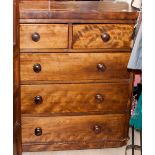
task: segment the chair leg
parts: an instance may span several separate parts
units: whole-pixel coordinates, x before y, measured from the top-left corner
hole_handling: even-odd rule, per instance
[[[142,155],[142,133],[140,130],[140,146],[138,145],[134,145],[134,127],[132,127],[132,144],[131,145],[127,145],[125,151],[125,155],[127,155],[127,150],[132,149],[132,155],[134,155],[134,150],[140,150],[141,151],[141,155]]]
[[[132,127],[132,155],[134,155],[134,127]]]
[[[141,151],[141,155],[142,155],[142,129],[140,132],[140,141]]]

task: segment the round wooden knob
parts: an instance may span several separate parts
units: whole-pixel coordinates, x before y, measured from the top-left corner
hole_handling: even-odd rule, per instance
[[[99,103],[103,102],[104,98],[101,94],[96,94],[95,97],[96,101]]]
[[[101,133],[102,129],[100,125],[94,125],[93,128],[93,130],[96,134]]]
[[[32,39],[34,42],[38,42],[40,40],[40,36],[39,33],[36,32],[32,34]]]
[[[35,135],[37,136],[41,136],[42,134],[42,129],[38,127],[35,129]]]
[[[35,64],[33,67],[34,72],[39,73],[41,70],[41,65],[39,64]]]
[[[41,104],[43,100],[42,97],[43,96],[39,96],[39,95],[35,97],[34,100],[36,104]]]
[[[97,67],[98,71],[104,72],[106,68],[104,64],[97,64]]]
[[[105,32],[105,33],[102,34],[101,37],[104,42],[106,42],[110,40],[110,35],[109,34]]]

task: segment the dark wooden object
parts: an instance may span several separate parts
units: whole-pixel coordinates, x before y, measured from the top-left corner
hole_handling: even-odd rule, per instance
[[[13,83],[14,81],[13,86],[13,155],[20,155],[22,154],[21,141],[21,121],[20,104],[20,82],[19,73],[20,75],[19,66],[20,68],[19,61],[20,61],[19,54],[19,19],[18,21],[19,15],[19,4],[18,0],[14,0],[13,3]]]
[[[71,1],[67,2],[67,1],[62,2],[58,1],[49,1],[41,1],[37,3],[36,2],[28,1],[22,1],[20,4],[20,11],[21,9],[20,18],[23,19],[70,19],[74,20],[76,19],[80,20],[84,19],[89,20],[136,20],[137,16],[137,12],[127,3],[123,2],[118,2],[114,3],[111,1],[83,1]]]
[[[125,2],[111,2],[106,1],[101,2],[85,1],[84,2],[74,1],[66,2],[54,1],[20,1],[20,84],[21,88],[19,94],[21,93],[21,105],[17,106],[21,108],[22,130],[22,147],[23,151],[37,151],[56,150],[79,149],[114,147],[119,147],[126,144],[128,137],[128,130],[129,126],[128,122],[130,114],[130,102],[132,91],[133,76],[127,71],[127,65],[130,55],[131,50],[130,46],[133,32],[138,13]]]

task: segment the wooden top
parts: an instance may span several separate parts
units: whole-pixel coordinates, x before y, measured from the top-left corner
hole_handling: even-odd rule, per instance
[[[136,10],[132,8],[129,4],[125,2],[107,1],[57,1],[21,1],[20,4],[20,19],[69,19],[74,20],[72,19],[85,20],[136,20],[138,14]]]

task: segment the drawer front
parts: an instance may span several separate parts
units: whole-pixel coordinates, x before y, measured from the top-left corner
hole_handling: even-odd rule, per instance
[[[111,84],[106,83],[104,84],[59,84],[37,85],[22,85],[21,88],[21,110],[23,114],[48,114],[61,113],[59,114],[68,113],[72,113],[85,112],[83,113],[92,112],[116,112],[123,111],[127,109],[128,95],[129,84],[127,83],[121,84],[115,84],[111,83]]]
[[[68,46],[68,25],[66,24],[21,24],[20,27],[20,48],[23,49],[32,49],[37,48],[41,49],[56,48],[67,48]]]
[[[21,76],[21,81],[33,81],[37,80],[44,81],[70,81],[72,82],[76,80],[80,81],[83,80],[89,80],[93,81],[102,80],[110,80],[112,81],[116,79],[127,79],[129,78],[129,74],[127,71],[127,64],[129,59],[130,53],[94,53],[96,54],[90,53],[64,53],[58,54],[52,53],[54,54],[21,54],[20,58],[21,60],[20,68]]]
[[[22,120],[22,143],[57,143],[78,142],[94,142],[108,140],[117,140],[123,138],[125,138],[126,133],[125,132],[126,119],[125,115],[121,114],[123,115],[109,115],[77,116],[72,116],[44,117],[23,117]]]
[[[79,49],[82,48],[82,49],[89,48],[130,48],[131,41],[131,37],[133,32],[134,25],[120,24],[80,24],[73,26],[73,48]]]

